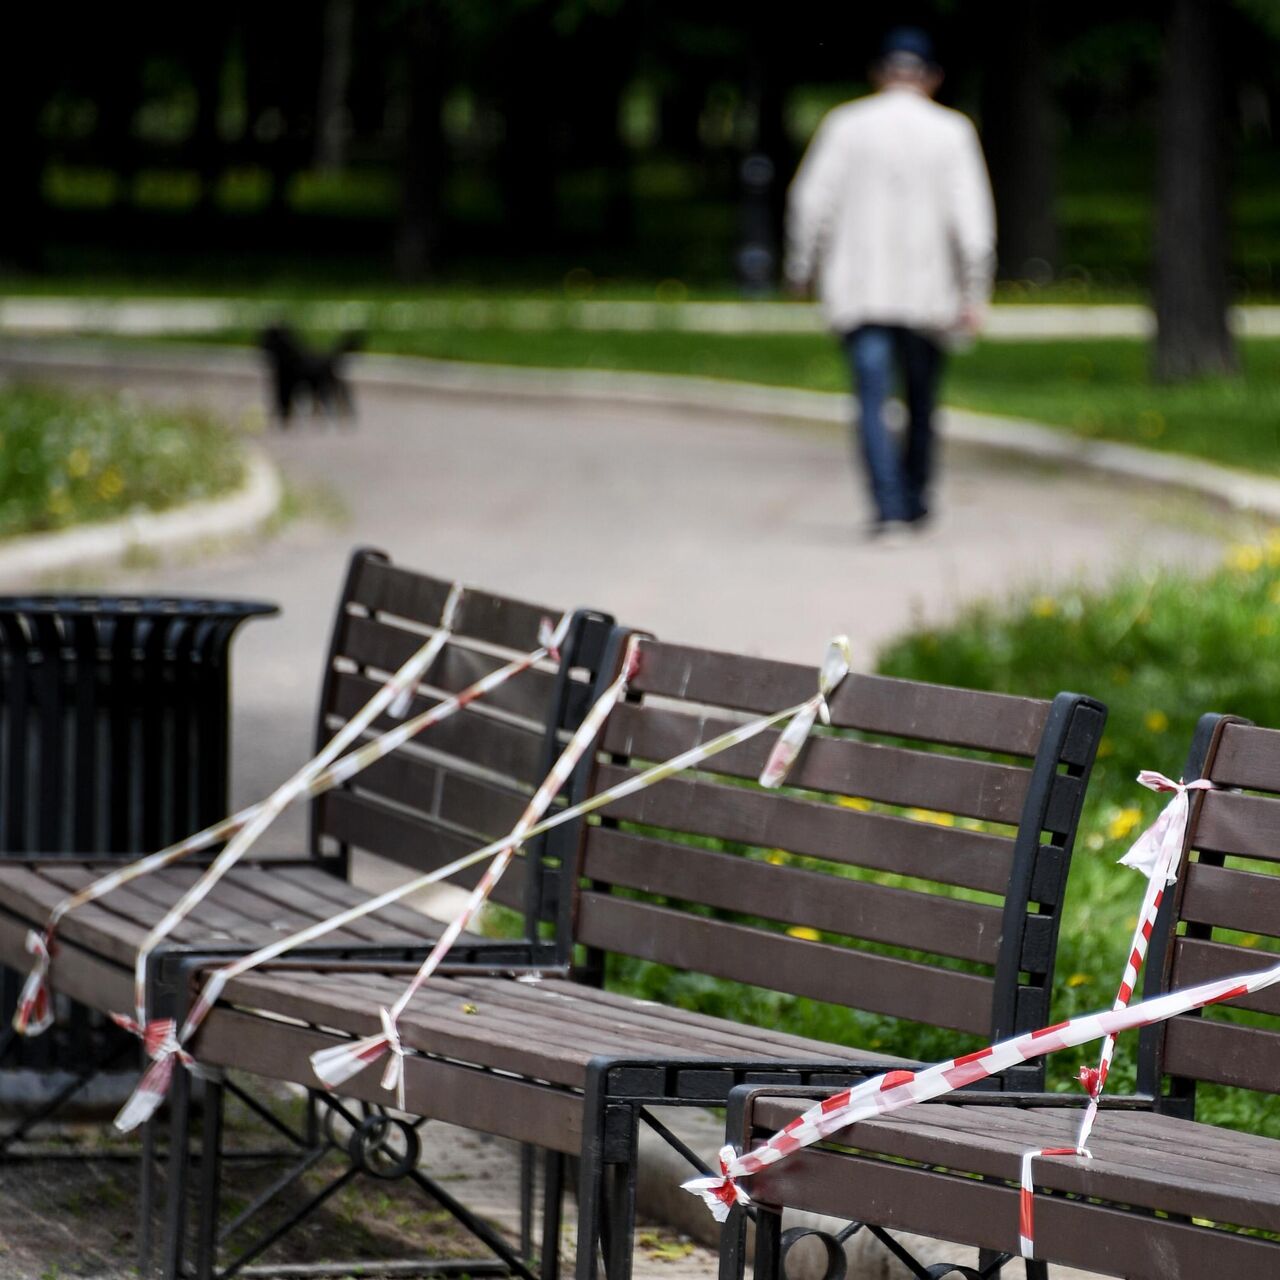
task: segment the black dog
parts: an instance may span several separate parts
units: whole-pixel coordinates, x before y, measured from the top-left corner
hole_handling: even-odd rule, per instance
[[[357,333],[344,334],[327,353],[308,350],[292,329],[282,324],[275,324],[265,329],[260,336],[260,346],[266,356],[273,385],[273,405],[276,417],[282,427],[290,425],[295,400],[305,391],[313,412],[351,418],[355,411],[349,387],[341,374],[345,356],[363,347],[363,337]]]

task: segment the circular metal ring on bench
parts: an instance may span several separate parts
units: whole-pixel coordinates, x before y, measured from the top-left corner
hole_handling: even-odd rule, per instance
[[[794,1227],[783,1231],[780,1236],[779,1249],[779,1269],[782,1276],[786,1277],[786,1258],[791,1249],[806,1237],[813,1237],[821,1242],[827,1257],[826,1268],[820,1280],[845,1280],[847,1261],[842,1242],[830,1233],[806,1227]]]
[[[420,1140],[416,1131],[408,1121],[381,1114],[366,1116],[352,1134],[348,1146],[348,1152],[353,1163],[372,1176],[387,1180],[398,1180],[417,1167],[420,1154]]]

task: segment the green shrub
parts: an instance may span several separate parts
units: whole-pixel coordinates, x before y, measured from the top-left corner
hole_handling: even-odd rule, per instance
[[[235,434],[206,413],[144,407],[124,397],[77,395],[33,386],[0,390],[0,537],[62,528],[76,523],[104,520],[143,510],[154,511],[224,492],[238,484],[243,474],[242,450]]]

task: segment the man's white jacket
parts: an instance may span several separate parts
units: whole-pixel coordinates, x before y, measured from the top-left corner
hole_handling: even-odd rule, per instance
[[[894,87],[833,109],[820,124],[789,191],[786,275],[795,285],[815,281],[829,327],[843,333],[870,322],[943,333],[955,327],[964,307],[982,308],[988,300],[994,266],[994,218],[990,186],[977,134],[968,118],[908,88]]]

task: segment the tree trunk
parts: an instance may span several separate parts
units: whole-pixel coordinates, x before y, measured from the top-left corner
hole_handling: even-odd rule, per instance
[[[434,266],[440,237],[440,222],[446,157],[441,120],[444,92],[443,25],[436,0],[420,0],[406,17],[405,33],[408,58],[407,81],[408,104],[401,167],[401,205],[394,250],[396,274],[405,281],[424,278]]]
[[[1154,373],[1159,381],[1174,381],[1212,374],[1228,374],[1238,371],[1237,354],[1230,329],[1227,266],[1228,205],[1225,122],[1225,81],[1219,33],[1220,13],[1216,0],[1172,0],[1165,47],[1161,102],[1154,300],[1157,327]]]
[[[1001,279],[1046,279],[1059,260],[1058,229],[1054,205],[1056,173],[1053,113],[1042,29],[1042,0],[999,0],[989,26],[992,37],[982,95],[982,138],[991,174],[998,229],[998,269]]]
[[[354,0],[327,0],[324,11],[321,59],[318,92],[314,162],[317,169],[327,172],[339,172],[345,167],[348,132],[347,94],[351,71]]]

